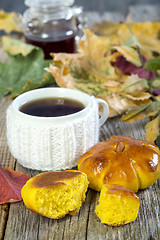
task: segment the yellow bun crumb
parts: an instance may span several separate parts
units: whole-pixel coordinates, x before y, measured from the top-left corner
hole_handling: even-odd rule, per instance
[[[104,185],[102,188],[100,195],[99,202],[99,206],[98,204],[95,211],[101,222],[111,226],[118,226],[126,224],[135,220],[137,217],[140,204],[140,201],[138,197],[133,191],[129,190],[122,186],[118,185]]]
[[[26,184],[23,187],[21,191],[22,198],[26,207],[34,212],[49,218],[58,219],[63,217],[67,214],[74,215],[78,212],[82,204],[85,199],[85,194],[87,190],[88,186],[88,182],[86,174],[79,171],[73,170],[67,170],[65,171],[53,171],[42,173],[28,180]]]

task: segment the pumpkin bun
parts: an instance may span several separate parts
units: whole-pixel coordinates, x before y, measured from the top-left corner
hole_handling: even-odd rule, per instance
[[[152,185],[160,176],[160,151],[157,146],[146,141],[138,140],[128,136],[113,136],[110,140],[98,143],[81,156],[78,162],[78,169],[83,172],[86,173],[89,181],[89,187],[97,191],[101,191],[100,196],[99,203],[95,211],[101,222],[113,226],[117,226],[125,224],[135,220],[138,214],[140,202],[137,195],[134,193],[141,189],[147,188]]]
[[[95,211],[101,222],[111,226],[118,226],[126,224],[135,220],[137,217],[140,204],[140,201],[138,197],[133,191],[129,190],[122,186],[118,185],[104,185],[102,188],[100,195],[99,202],[99,206],[98,204]]]
[[[144,189],[152,185],[160,176],[160,152],[159,148],[155,145],[145,141],[132,138],[128,136],[113,136],[108,140],[104,142],[100,142],[87,151],[79,160],[78,165],[78,170],[86,173],[89,181],[89,187],[100,192],[104,184],[109,184],[107,185],[116,184],[121,185],[135,192],[136,192],[140,189]]]
[[[45,216],[49,218],[58,219],[63,217],[67,214],[74,215],[78,212],[82,204],[85,199],[85,194],[87,190],[88,186],[88,182],[86,174],[79,171],[73,170],[68,170],[64,171],[53,171],[42,173],[28,180],[26,184],[23,187],[21,191],[22,198],[27,208],[41,215]]]

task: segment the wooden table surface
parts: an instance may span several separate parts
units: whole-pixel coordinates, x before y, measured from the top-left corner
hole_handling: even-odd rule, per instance
[[[138,216],[135,221],[123,226],[117,227],[111,227],[101,223],[94,211],[97,204],[98,203],[99,193],[90,189],[87,192],[86,200],[83,204],[80,210],[76,216],[70,216],[68,215],[62,219],[58,220],[48,219],[30,211],[24,205],[23,201],[15,203],[0,205],[0,240],[4,239],[7,240],[46,240],[50,239],[61,240],[82,240],[86,239],[91,240],[106,239],[110,240],[115,239],[138,240],[142,239],[147,240],[156,240],[160,239],[160,179],[156,181],[156,183],[147,189],[137,192],[140,199],[140,207]],[[23,168],[10,153],[7,145],[6,134],[6,110],[11,101],[10,97],[0,97],[0,165],[3,167],[9,167],[17,171],[21,171],[29,174],[30,178],[40,172]],[[106,121],[106,123],[100,128],[100,141],[104,141],[108,139],[113,135],[127,135],[139,139],[144,139],[144,127],[148,120],[148,119],[132,122],[134,123],[126,123],[119,121],[119,116]]]

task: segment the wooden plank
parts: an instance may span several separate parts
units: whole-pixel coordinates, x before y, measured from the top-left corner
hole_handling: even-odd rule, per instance
[[[8,204],[4,204],[0,206],[0,240],[4,239],[3,238],[6,226],[5,226],[7,221],[8,213],[9,209]]]
[[[14,203],[10,205],[10,211],[8,220],[4,239],[13,239],[17,240],[21,235],[21,239],[51,239],[59,240],[64,239],[74,240],[75,239],[85,239],[87,222],[88,222],[88,216],[90,209],[90,204],[92,196],[92,190],[89,190],[87,196],[86,201],[82,206],[80,212],[75,216],[70,216],[68,215],[64,218],[58,220],[54,220],[43,217],[37,214],[32,212],[26,208],[23,202]],[[29,174],[31,176],[38,175],[39,171],[30,170],[23,167],[17,163],[16,171],[22,171]]]
[[[6,135],[6,126],[5,128],[6,120],[6,109],[11,102],[10,98],[6,97],[1,97],[0,100],[0,139],[0,166],[5,167],[9,167],[13,169],[14,169],[15,165],[15,159],[13,158],[8,150]],[[5,226],[7,221],[9,209],[9,204],[4,204],[0,205],[0,239],[3,239],[4,232],[5,230]]]
[[[0,166],[5,167],[9,167],[13,169],[14,169],[15,165],[15,159],[13,158],[8,150],[6,135],[6,110],[9,105],[10,104],[12,100],[8,97],[1,97],[0,100],[0,133]]]
[[[145,190],[139,192],[141,203],[139,214],[136,221],[121,227],[110,227],[100,222],[94,211],[98,201],[99,193],[92,190],[88,191],[85,203],[82,206],[79,212],[76,216],[67,216],[59,220],[54,220],[43,217],[26,209],[25,205],[21,202],[10,205],[9,215],[4,240],[16,239],[14,240],[21,239],[25,240],[32,239],[42,240],[53,239],[57,240],[66,239],[64,240],[85,239],[93,240],[102,239],[138,239],[158,239],[158,235],[160,231],[159,210],[159,201],[158,197],[160,189],[160,181],[157,181],[153,186]],[[109,119],[101,129],[100,140],[103,141],[107,139],[112,135],[117,134],[117,135],[126,134],[136,138],[144,139],[144,126],[147,122],[147,119],[128,124],[123,122],[118,121],[118,116],[117,118]],[[40,172],[24,168],[17,163],[16,166],[16,170],[27,173],[31,176],[36,175]]]
[[[97,204],[98,203],[99,193],[92,190],[88,190],[86,200],[79,212],[76,216],[66,216],[65,218],[58,220],[54,220],[43,217],[28,210],[25,206],[23,202],[14,203],[9,205],[7,204],[0,205],[0,239],[10,240],[11,239],[15,240],[19,239],[26,240],[30,239],[45,240],[51,239],[60,240],[62,239],[69,240],[75,239],[80,240],[86,239],[93,240],[102,239],[106,240],[117,239],[137,240],[142,239],[142,240],[151,239],[158,240],[160,231],[160,202],[159,198],[160,194],[160,179],[154,185],[149,188],[139,192],[138,195],[140,197],[141,203],[139,213],[137,219],[133,222],[124,226],[118,227],[110,227],[100,222],[94,211]],[[144,127],[148,120],[146,119],[127,124],[119,121],[119,117],[108,119],[104,126],[100,129],[100,141],[104,141],[114,135],[127,135],[144,140]],[[5,121],[5,112],[7,107],[11,101],[8,97],[0,98],[0,164],[2,167],[10,167],[13,169],[27,173],[31,176],[37,175],[40,172],[27,169],[19,165],[11,155],[7,147]],[[96,13],[90,16],[90,24],[94,21],[100,21],[104,20],[119,21],[122,15],[104,13],[103,15]],[[137,20],[139,15],[133,15],[134,19]],[[157,17],[158,10],[155,13]],[[116,15],[118,19],[114,19]],[[135,7],[133,12],[135,14]],[[132,8],[130,8],[132,13]]]
[[[160,193],[160,187],[159,189],[160,182],[160,178],[154,185],[149,188],[142,191],[139,191],[138,195],[140,199],[141,203],[137,219],[133,222],[129,224],[119,227],[110,227],[106,225],[100,223],[97,219],[94,213],[95,206],[97,201],[97,194],[94,198],[91,207],[93,204],[93,208],[90,213],[88,225],[88,239],[109,239],[107,240],[114,239],[132,239],[136,240],[143,239],[159,239],[160,227],[160,222],[159,217],[160,213],[159,208],[159,199],[158,197]],[[107,139],[112,135],[121,135],[119,134],[128,135],[140,139],[144,139],[144,126],[147,122],[147,118],[143,120],[128,124],[118,121],[117,122],[118,118],[108,120],[101,130],[101,141]]]

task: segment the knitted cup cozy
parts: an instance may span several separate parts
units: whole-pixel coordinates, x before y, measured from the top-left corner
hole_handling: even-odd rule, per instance
[[[76,166],[79,158],[87,149],[91,147],[98,142],[99,136],[99,113],[98,104],[95,98],[93,96],[92,101],[92,106],[86,114],[81,117],[79,117],[73,121],[69,121],[56,124],[46,124],[45,121],[39,123],[38,120],[34,123],[23,119],[18,115],[15,116],[14,110],[12,104],[9,107],[7,111],[7,136],[8,144],[11,154],[16,158],[19,163],[25,167],[44,171],[45,170],[54,170],[69,169]]]

